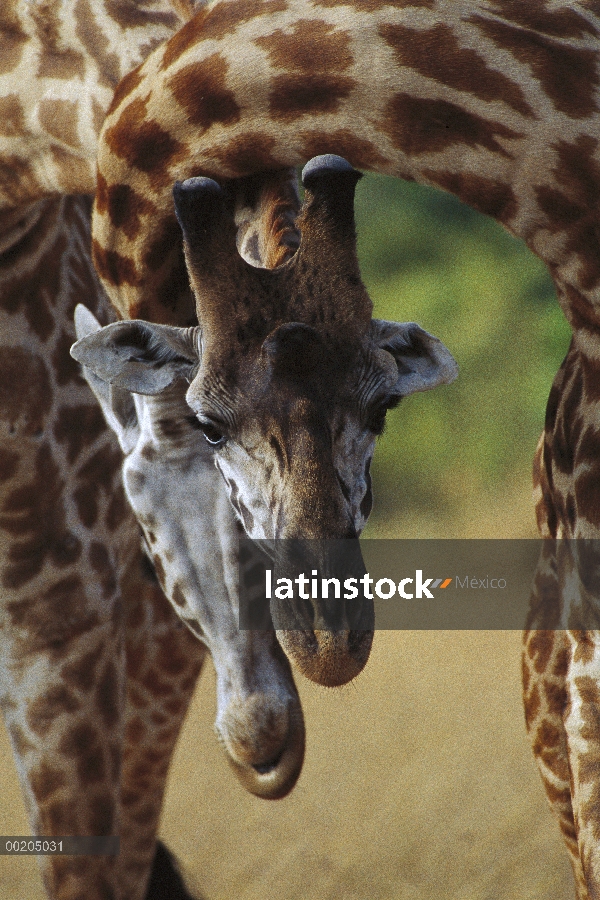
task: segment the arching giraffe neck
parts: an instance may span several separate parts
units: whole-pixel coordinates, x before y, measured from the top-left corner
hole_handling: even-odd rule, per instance
[[[296,165],[318,153],[343,153],[356,167],[417,180],[447,189],[475,208],[494,217],[543,258],[562,287],[562,302],[573,325],[595,322],[594,301],[599,282],[596,190],[592,189],[599,172],[596,56],[600,21],[584,6],[571,3],[551,10],[508,2],[438,2],[341,4],[332,0],[270,0],[259,7],[223,0],[202,11],[121,83],[100,138],[98,191],[94,224],[94,259],[112,301],[127,316],[176,322],[177,311],[169,308],[165,286],[177,263],[177,227],[172,214],[171,186],[175,179],[200,174],[218,178],[242,177],[264,169]]]
[[[144,7],[130,0],[63,0],[54,3],[5,0],[0,11],[0,209],[32,202],[52,193],[95,193],[97,136],[118,82],[145,58],[152,49],[169,38],[192,13],[192,0],[161,0]]]

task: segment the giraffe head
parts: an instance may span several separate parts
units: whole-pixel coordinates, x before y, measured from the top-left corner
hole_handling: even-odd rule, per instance
[[[153,563],[160,584],[180,618],[210,650],[216,672],[217,692],[216,732],[240,781],[250,792],[265,798],[278,798],[290,792],[302,768],[304,749],[304,726],[301,706],[288,662],[273,632],[243,631],[239,630],[238,563],[240,526],[229,503],[223,483],[213,466],[211,449],[190,424],[191,415],[181,383],[165,389],[157,396],[142,396],[106,382],[84,366],[84,373],[124,451],[123,479],[128,498],[142,529],[146,553]],[[76,308],[76,328],[79,339],[100,333],[100,326],[90,312],[81,305]]]
[[[74,356],[108,382],[141,394],[158,395],[180,378],[188,382],[189,427],[210,448],[234,509],[249,538],[268,540],[290,539],[357,539],[369,515],[372,501],[369,471],[377,433],[382,431],[386,410],[410,393],[427,390],[456,378],[457,365],[441,342],[415,325],[372,320],[372,305],[361,280],[357,261],[353,208],[354,190],[360,174],[338,156],[315,157],[304,169],[305,202],[298,221],[301,243],[295,254],[275,270],[259,269],[248,264],[237,251],[233,204],[226,190],[209,178],[193,178],[174,186],[175,206],[184,237],[186,260],[200,327],[181,329],[138,321],[117,323],[75,345]],[[368,609],[360,626],[332,629],[316,624],[313,631],[280,631],[277,636],[288,655],[309,679],[330,686],[346,683],[361,671],[369,655],[372,638]],[[323,623],[322,611],[315,609],[315,622]]]

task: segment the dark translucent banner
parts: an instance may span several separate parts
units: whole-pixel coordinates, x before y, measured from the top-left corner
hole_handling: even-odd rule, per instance
[[[528,628],[589,630],[600,628],[600,540],[384,540],[308,541],[296,540],[251,542],[243,539],[240,546],[240,628],[247,630],[337,630],[458,629],[508,630]]]
[[[118,855],[120,851],[120,838],[116,836],[30,836],[0,836],[0,855],[87,855]]]

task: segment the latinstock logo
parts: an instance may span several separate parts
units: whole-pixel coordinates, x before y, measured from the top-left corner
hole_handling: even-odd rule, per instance
[[[435,599],[432,591],[438,588],[445,589],[452,584],[454,578],[423,578],[423,569],[416,569],[414,577],[406,577],[396,581],[388,577],[382,577],[375,581],[368,572],[360,578],[350,577],[343,580],[333,577],[319,578],[318,571],[313,568],[310,579],[304,572],[293,578],[277,577],[274,585],[273,570],[268,568],[265,572],[265,595],[267,599],[289,600],[300,599],[334,599],[355,600],[361,592],[366,599],[378,598],[384,600],[392,599],[397,593],[399,597],[407,600],[418,599]],[[358,588],[362,585],[362,593]]]

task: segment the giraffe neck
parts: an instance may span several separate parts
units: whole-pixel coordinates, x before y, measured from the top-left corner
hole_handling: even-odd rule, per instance
[[[585,7],[570,3],[551,12],[501,1],[492,7],[480,0],[451,3],[429,0],[411,6],[356,2],[352,7],[330,0],[317,6],[311,0],[271,1],[251,13],[231,0],[222,0],[199,13],[123,83],[107,119],[99,146],[99,185],[94,226],[95,262],[111,299],[124,315],[174,322],[178,314],[165,306],[165,285],[173,271],[178,233],[172,214],[172,181],[200,173],[218,178],[242,177],[264,169],[296,165],[318,153],[341,153],[357,167],[437,185],[501,222],[547,263],[557,281],[594,303],[599,282],[596,193],[588,187],[599,176],[596,54],[600,24]]]
[[[17,1],[2,4],[0,12],[0,210],[35,201],[49,194],[95,193],[97,137],[118,82],[145,58],[150,51],[180,28],[188,0],[159,0],[146,10],[130,0],[64,0],[52,3]]]

